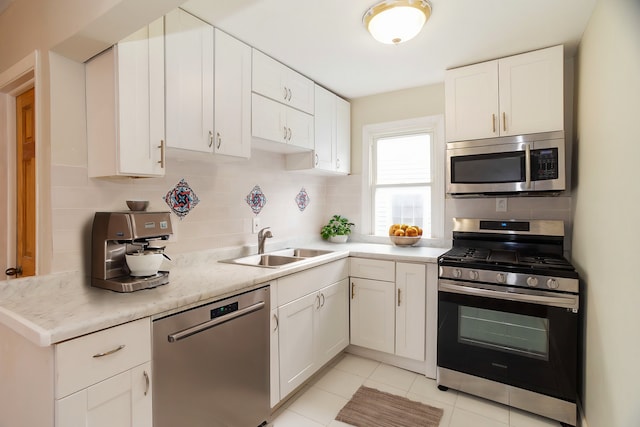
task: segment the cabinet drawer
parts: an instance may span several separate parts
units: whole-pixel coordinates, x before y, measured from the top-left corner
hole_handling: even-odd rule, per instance
[[[386,261],[361,258],[350,258],[350,276],[355,277],[376,280],[394,282],[395,280],[395,261]]]
[[[280,306],[311,293],[319,290],[324,287],[337,282],[348,277],[348,267],[347,258],[336,261],[313,268],[278,279],[278,301],[277,305]]]
[[[150,322],[149,317],[61,343],[55,346],[56,370],[56,398],[61,398],[65,396],[150,360],[151,351],[150,334]]]

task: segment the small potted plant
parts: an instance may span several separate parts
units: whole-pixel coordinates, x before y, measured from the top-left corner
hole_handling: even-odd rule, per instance
[[[321,234],[322,238],[331,242],[338,243],[343,243],[347,241],[349,234],[351,234],[351,227],[355,225],[346,218],[339,215],[334,215],[329,221],[327,225],[323,226],[321,230]]]

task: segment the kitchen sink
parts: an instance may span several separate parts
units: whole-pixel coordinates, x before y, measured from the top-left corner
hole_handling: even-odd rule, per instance
[[[289,248],[285,249],[271,252],[273,254],[284,256],[288,256],[305,258],[314,257],[331,253],[334,251],[327,250],[323,250],[300,248]]]
[[[222,260],[219,262],[243,265],[271,268],[277,268],[296,262],[302,261],[306,259],[328,254],[333,252],[328,250],[322,250],[298,248],[288,248],[264,254],[258,254],[232,259]]]

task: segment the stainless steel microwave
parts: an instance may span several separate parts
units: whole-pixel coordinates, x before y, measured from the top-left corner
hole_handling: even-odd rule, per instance
[[[559,192],[565,190],[565,144],[564,131],[544,133],[448,143],[446,152],[447,172],[447,193],[454,196],[504,194],[520,194],[544,192]]]

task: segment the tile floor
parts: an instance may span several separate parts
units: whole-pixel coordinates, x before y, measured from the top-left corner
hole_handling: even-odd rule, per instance
[[[279,409],[271,425],[275,427],[343,427],[349,425],[333,419],[359,387],[363,385],[406,397],[433,406],[443,408],[445,411],[439,427],[559,427],[560,423],[499,404],[452,390],[445,392],[438,390],[435,381],[418,374],[371,360],[349,354],[345,354],[341,359]]]

